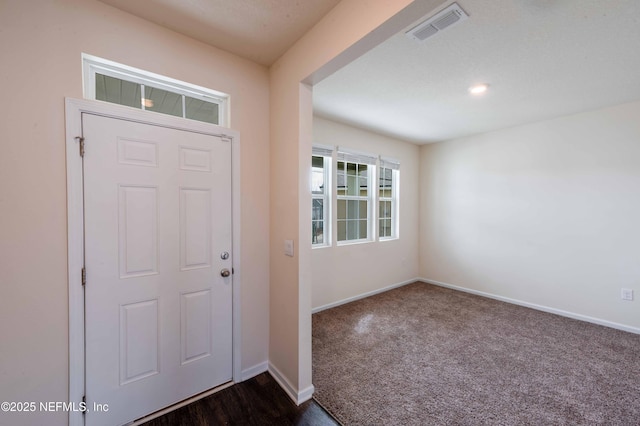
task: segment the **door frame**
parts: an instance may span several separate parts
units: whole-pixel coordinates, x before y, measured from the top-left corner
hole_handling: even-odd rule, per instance
[[[241,298],[240,227],[240,136],[239,132],[216,125],[131,108],[99,101],[65,98],[67,195],[68,275],[69,319],[69,402],[79,406],[85,394],[85,345],[84,288],[82,283],[84,259],[83,163],[80,154],[80,142],[78,138],[82,135],[82,117],[84,113],[145,124],[210,135],[230,139],[232,146],[232,254],[233,258],[232,303],[232,382],[241,382]],[[84,425],[84,417],[81,411],[69,410],[69,426]]]

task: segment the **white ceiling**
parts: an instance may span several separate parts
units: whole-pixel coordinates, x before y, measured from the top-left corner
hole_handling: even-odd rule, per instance
[[[468,19],[421,43],[408,39],[403,31],[314,87],[314,110],[318,115],[419,144],[441,141],[513,126],[640,99],[640,0],[458,0],[458,4],[470,15]],[[340,0],[100,0],[115,7],[261,64],[270,65],[331,9]],[[484,81],[491,85],[488,93],[481,97],[471,97],[467,91],[469,85]],[[409,29],[427,17],[416,17],[416,21]]]
[[[470,15],[468,19],[421,43],[409,39],[402,33],[395,36],[314,87],[314,111],[319,115],[420,144],[456,138],[640,99],[640,0],[458,0],[458,4]],[[490,83],[490,91],[481,97],[472,97],[467,90],[470,85],[483,82]]]
[[[336,5],[341,0],[99,0],[105,3],[132,14],[203,42],[264,65],[270,65]]]

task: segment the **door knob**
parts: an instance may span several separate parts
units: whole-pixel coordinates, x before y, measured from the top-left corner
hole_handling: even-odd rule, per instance
[[[231,273],[227,268],[225,268],[221,270],[220,273],[222,277],[228,277],[232,274]]]

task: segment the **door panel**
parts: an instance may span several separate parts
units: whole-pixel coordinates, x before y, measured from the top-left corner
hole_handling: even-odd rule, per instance
[[[158,247],[158,237],[157,218],[158,214],[157,197],[158,187],[120,185],[118,189],[119,230],[118,228],[119,239],[118,243],[120,278],[125,278],[158,273],[157,257]]]
[[[159,373],[158,354],[159,339],[158,320],[158,299],[145,301],[120,306],[120,382],[121,386]]]
[[[221,277],[222,268],[231,269],[232,258],[221,259],[220,252],[231,252],[231,143],[214,136],[87,114],[83,114],[83,130],[86,148],[84,159],[85,233],[85,262],[87,273],[85,297],[87,425],[124,424],[231,380],[232,376],[232,277]],[[91,412],[94,403],[109,405],[108,412]]]
[[[181,271],[199,268],[206,268],[210,267],[211,253],[211,225],[210,218],[211,214],[208,206],[211,204],[211,192],[207,189],[185,188],[180,188],[180,230],[181,252]]]

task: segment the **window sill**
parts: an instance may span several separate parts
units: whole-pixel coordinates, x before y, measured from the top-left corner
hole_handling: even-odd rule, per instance
[[[342,241],[337,243],[337,246],[346,246],[363,244],[372,243],[375,241],[371,240],[348,240],[346,241]]]

